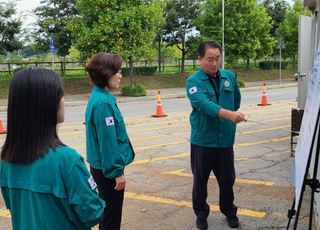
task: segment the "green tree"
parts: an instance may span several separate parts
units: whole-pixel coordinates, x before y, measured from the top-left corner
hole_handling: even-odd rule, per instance
[[[72,38],[70,30],[67,27],[68,20],[72,17],[76,16],[78,13],[75,7],[76,0],[42,0],[41,3],[42,5],[34,9],[33,12],[37,17],[37,24],[39,28],[34,35],[39,38],[35,41],[39,44],[37,48],[43,49],[46,46],[49,51],[50,39],[50,34],[53,33],[57,55],[64,57],[69,54],[69,50],[72,44]]]
[[[169,46],[168,43],[164,42],[161,42],[160,51],[161,49],[161,59],[170,59],[181,58],[181,50],[179,49],[175,46]],[[156,51],[157,55],[158,55],[159,50],[159,46],[157,41],[157,44],[154,44],[154,47]],[[157,57],[156,55],[155,57]]]
[[[36,51],[35,51],[34,47],[33,47],[29,44],[30,45],[25,45],[22,50],[22,54],[24,58],[29,58],[34,55],[36,55]]]
[[[200,1],[196,0],[167,0],[167,4],[165,12],[166,23],[163,29],[164,32],[163,37],[169,46],[175,45],[181,51],[182,55],[181,57],[182,61],[181,68],[181,72],[185,72],[185,62],[186,54],[196,45],[195,41],[197,37],[195,34],[195,27],[192,21],[196,18],[200,11]]]
[[[299,15],[305,15],[310,16],[311,14],[312,13],[308,11],[308,9],[303,7],[303,3],[302,0],[295,0],[295,1],[292,7],[290,6],[289,5],[285,20],[276,31],[276,33],[279,39],[282,34],[285,44],[286,48],[282,50],[282,57],[285,59],[289,57],[292,57],[292,66],[295,66],[295,57],[298,53],[298,44],[299,22]]]
[[[271,17],[267,15],[265,8],[258,5],[256,0],[225,0],[224,35],[225,41],[225,49],[226,61],[233,67],[235,75],[237,69],[239,57],[247,61],[247,69],[249,66],[249,60],[259,58],[263,54],[272,53],[272,47],[275,43],[271,37],[269,32],[272,26],[270,22]],[[222,0],[207,0],[202,6],[202,12],[196,20],[196,25],[202,36],[216,40],[221,43],[222,39]]]
[[[68,56],[70,60],[74,62],[79,61],[80,53],[75,47],[76,46],[72,46],[69,51],[69,55]]]
[[[11,53],[10,54],[10,61],[15,62],[23,62],[23,56],[19,54],[20,53],[15,51]]]
[[[199,45],[202,41],[206,40],[210,40],[212,38],[205,38],[204,36],[200,36],[196,39],[195,44],[197,44],[196,46],[192,46],[194,47],[188,52],[187,57],[189,59],[197,60],[198,58],[198,43]]]
[[[14,16],[16,12],[15,6],[16,7],[15,3],[9,2],[10,3],[0,2],[0,55],[4,55],[8,52],[10,52],[21,49],[22,47],[22,43],[17,39],[17,35],[20,33],[20,29],[22,24],[22,22],[20,19],[16,19],[12,16]]]
[[[287,9],[289,5],[285,0],[263,0],[261,4],[262,5],[266,8],[266,11],[271,18],[273,25],[270,31],[271,36],[274,37],[276,36],[276,30],[280,25],[280,24],[284,22]]]
[[[131,85],[135,86],[133,63],[134,59],[138,59],[150,51],[156,33],[162,25],[164,21],[163,16],[163,5],[161,1],[157,0],[125,0],[121,1],[117,0],[108,0],[104,1],[96,0],[78,0],[76,7],[80,14],[80,16],[71,21],[69,27],[75,37],[76,47],[80,52],[82,61],[89,58],[94,54],[100,52],[119,53],[124,59],[129,61]]]

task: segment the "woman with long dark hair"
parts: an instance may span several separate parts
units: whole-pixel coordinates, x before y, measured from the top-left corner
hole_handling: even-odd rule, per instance
[[[85,230],[90,229],[99,222],[105,207],[104,201],[99,199],[96,189],[96,184],[87,169],[83,159],[75,150],[68,147],[60,140],[57,134],[57,124],[63,122],[65,117],[63,95],[64,91],[61,79],[54,71],[43,68],[32,67],[18,71],[13,77],[10,85],[8,102],[7,131],[6,139],[1,151],[0,185],[2,194],[7,208],[10,210],[12,218],[12,226],[14,230],[33,230],[38,229],[55,230],[59,229],[68,230],[80,229]]]

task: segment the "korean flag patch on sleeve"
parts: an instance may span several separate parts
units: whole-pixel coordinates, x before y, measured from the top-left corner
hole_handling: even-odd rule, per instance
[[[107,117],[106,120],[106,125],[108,126],[115,125],[115,122],[113,117]]]
[[[97,186],[97,185],[92,176],[90,176],[90,179],[89,177],[88,182],[92,190],[94,190]]]
[[[195,85],[193,88],[192,86],[189,90],[189,93],[192,94],[196,93],[197,91],[197,89]]]

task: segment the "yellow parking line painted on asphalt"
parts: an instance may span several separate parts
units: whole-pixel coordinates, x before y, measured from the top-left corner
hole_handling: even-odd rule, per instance
[[[0,217],[11,218],[11,214],[9,210],[1,210],[0,208]]]
[[[56,129],[58,130],[63,130],[73,128],[79,128],[79,124],[78,126],[61,126]]]
[[[152,125],[163,124],[169,123],[182,122],[189,121],[189,118],[185,118],[187,119],[170,120],[165,120],[160,122],[156,122],[148,123],[150,122],[145,122],[141,124],[131,125],[130,123],[126,125],[127,129],[129,127],[136,127]],[[261,121],[262,122],[267,123],[267,122],[283,120],[288,119],[290,119],[290,117],[285,117],[283,118],[279,118],[267,120]],[[248,116],[248,118],[253,117],[258,117],[262,115],[250,115],[252,116]],[[67,126],[70,128],[74,128],[78,126],[76,126]],[[190,125],[189,122],[184,125],[188,126]],[[242,124],[250,124],[249,122],[247,123],[239,123]],[[64,127],[63,129],[67,128],[68,127]],[[261,114],[264,115],[266,114]],[[151,130],[153,130],[152,128]]]
[[[267,123],[275,121],[288,120],[292,118],[289,117],[282,117],[284,118],[279,118],[266,120],[254,122],[242,122],[236,125],[240,126],[244,126],[250,124],[255,124],[253,123],[257,124],[262,125],[268,125],[266,124],[260,124],[263,123]],[[251,117],[255,117],[253,116],[251,116],[246,118],[250,119]]]
[[[190,155],[189,151],[188,153],[184,153],[172,155],[161,157],[152,158],[143,160],[135,161],[129,165],[131,165],[147,163],[155,161],[166,160],[166,159],[177,158],[186,156]],[[248,159],[250,158],[242,158],[238,159],[235,159],[235,161],[249,160]]]
[[[273,142],[279,142],[277,141],[287,140],[291,138],[290,136],[286,137],[267,140],[256,142],[251,142],[240,144],[238,144],[234,145],[234,148],[240,147],[244,147],[249,146],[261,144]],[[175,142],[172,142],[160,144],[145,146],[139,147],[135,147],[134,150],[147,149],[149,148],[160,147],[171,145],[186,143],[190,142],[188,141],[179,141]],[[78,146],[71,146],[71,148],[77,149],[86,147],[86,145],[82,145]]]
[[[261,132],[275,130],[281,128],[286,128],[291,126],[289,125],[284,125],[286,126],[282,126],[269,128],[257,130],[242,132],[237,132],[236,135],[248,134],[253,133]],[[148,139],[157,138],[168,136],[184,134],[186,134],[190,133],[190,131],[186,131],[188,132],[174,133],[167,134],[152,136],[138,138],[134,138],[130,139],[132,141]],[[59,136],[71,135],[76,134],[84,134],[84,131],[75,131],[77,132],[72,132],[59,134]],[[84,139],[85,137],[84,135],[83,137],[79,137],[66,139],[63,139],[63,141],[80,139]],[[156,129],[152,129],[146,130],[146,129],[144,130],[136,130],[131,132],[149,131],[154,130]],[[165,127],[160,127],[163,128],[169,128],[173,126],[167,126]],[[183,125],[178,125],[181,126],[185,126]],[[158,127],[157,129],[159,129]]]
[[[67,141],[76,140],[85,139],[85,137],[73,137],[75,138],[70,138],[62,139],[62,141]]]
[[[146,129],[134,130],[129,131],[126,133],[134,133],[139,132],[152,131],[162,129],[166,129],[176,127],[186,126],[190,126],[188,122],[187,124],[177,125],[171,125],[159,127]]]
[[[285,128],[290,126],[291,125],[287,125],[283,126],[275,127],[264,129],[256,130],[236,133],[236,135],[250,134],[253,133],[268,131],[275,130],[281,128]],[[189,130],[188,132],[176,133],[172,133],[164,135],[151,136],[147,137],[135,138],[129,139],[132,141],[148,139],[157,138],[174,135],[187,134],[191,132]],[[186,126],[184,125],[178,125],[176,126],[168,126],[148,129],[131,131],[132,132],[149,131],[153,130],[162,129],[180,126]],[[84,134],[84,131],[75,131],[77,132],[61,133],[58,135],[61,136],[76,134]],[[80,136],[82,137],[78,137],[66,139],[62,139],[62,141],[67,141],[81,139],[85,139],[85,136]],[[2,142],[4,142],[4,140],[0,140],[0,144]]]
[[[237,214],[242,215],[253,217],[262,218],[266,216],[266,213],[265,212],[261,212],[245,209],[241,209],[240,207],[237,211]],[[210,206],[211,208],[211,205]]]
[[[128,127],[136,127],[149,125],[153,125],[162,124],[176,122],[182,122],[190,120],[188,119],[180,119],[178,120],[166,120],[159,122],[148,123],[148,122],[140,124],[134,125],[125,125]]]
[[[69,121],[71,122],[65,122],[57,124],[59,125],[72,124],[79,124],[79,123],[83,124],[83,121],[71,121],[73,122]]]
[[[129,139],[132,141],[148,139],[164,137],[169,136],[184,134],[188,134],[192,132],[188,131],[186,132],[176,133],[172,133],[160,135],[137,138],[135,138]],[[236,135],[250,134],[253,133],[268,131],[279,129],[283,128],[290,127],[290,125],[287,125],[283,126],[275,127],[263,129],[250,131],[236,133]],[[161,128],[171,128],[168,126],[164,127]],[[136,130],[138,131],[133,131],[131,132],[136,132],[141,130]],[[150,131],[153,130],[155,129],[150,129]]]
[[[134,125],[126,124],[127,128],[132,127],[146,126],[159,124],[163,124],[180,122],[184,122],[190,120],[188,119],[180,119],[178,120],[168,120],[160,122],[146,123]],[[148,131],[152,130],[163,129],[173,127],[190,126],[189,122],[181,125],[170,125],[162,127],[153,128],[140,130],[134,131],[130,131],[127,133],[131,132],[135,132]],[[281,118],[266,120],[260,121],[258,122],[266,123],[274,121],[284,120],[286,119],[290,119],[290,117],[283,117],[285,118]],[[79,128],[79,126],[66,126],[60,125],[58,128],[58,130],[62,130],[74,128]],[[249,125],[254,123],[256,122],[245,122],[238,124],[238,126]],[[72,132],[75,133],[82,133],[85,131],[75,131],[77,132]],[[257,117],[257,115],[252,115],[254,116],[250,116],[247,118]],[[69,135],[66,133],[62,133],[58,135]]]
[[[242,179],[236,178],[236,182],[238,183],[251,184],[261,185],[270,186],[274,186],[275,184],[275,182],[261,181],[256,180]],[[180,170],[165,172],[161,174],[163,174],[176,175],[186,177],[192,177],[194,176],[190,173],[185,173],[183,172],[187,169],[180,169]],[[214,176],[211,176],[209,177],[213,179],[217,177]]]
[[[292,106],[287,106],[289,107],[270,108],[272,109],[264,110],[260,110],[254,109],[252,110],[244,108],[240,110],[245,114],[245,116],[250,118],[251,117],[258,117],[265,116],[267,113],[268,115],[271,110],[272,114],[272,115],[287,114],[289,115],[289,111],[282,112],[285,110],[283,109],[292,108]]]
[[[145,137],[137,138],[130,138],[130,141],[144,140],[147,139],[159,138],[168,136],[172,136],[176,135],[187,134],[191,132],[189,130],[188,132],[174,133],[159,135]],[[85,139],[85,136],[81,136],[83,137],[73,137],[75,138],[62,139],[62,141],[76,140],[79,139]],[[72,134],[71,132],[70,134]]]
[[[188,141],[179,141],[177,142],[173,142],[161,144],[152,145],[139,147],[134,147],[134,150],[146,149],[148,148],[161,147],[165,146],[178,144],[190,142]],[[86,145],[82,145],[78,146],[71,146],[71,148],[77,149],[86,147]]]
[[[283,118],[278,118],[266,120],[262,121],[265,123],[276,121],[284,120],[289,119],[291,119],[291,117],[281,117]]]
[[[281,126],[269,128],[257,130],[249,131],[241,132],[235,134],[237,135],[250,134],[252,133],[261,132],[275,130],[277,129],[290,127],[290,125],[284,125],[286,126]]]
[[[192,202],[188,201],[179,201],[171,199],[158,197],[145,195],[141,194],[138,194],[130,192],[125,192],[125,193],[124,197],[134,199],[147,201],[165,204],[175,205],[178,206],[185,206],[191,208],[192,208]],[[267,214],[265,212],[261,212],[243,209],[238,209],[237,214],[242,215],[259,218],[263,218]],[[220,211],[219,206],[215,205],[210,205],[210,210],[213,211]]]
[[[147,139],[158,138],[169,136],[179,135],[184,134],[189,134],[190,132],[189,130],[188,132],[174,133],[172,133],[160,135],[151,136],[138,138],[130,138],[130,141],[134,141]]]
[[[183,153],[179,154],[173,155],[163,157],[159,157],[148,159],[136,161],[132,162],[130,165],[140,164],[156,161],[164,160],[172,158],[175,158],[182,157],[190,155],[190,153]]]
[[[134,116],[128,116],[124,117],[124,121],[130,123],[132,122],[131,119],[134,119],[134,121],[145,121],[147,119],[158,119],[156,118],[155,118],[151,115],[136,115]],[[166,118],[174,118],[183,116],[181,114],[188,116],[190,115],[191,110],[188,110],[184,111],[180,111],[164,113],[169,116]],[[175,115],[176,114],[178,115]]]
[[[291,137],[290,136],[286,137],[285,137],[273,139],[256,142],[252,142],[239,144],[234,145],[234,148],[239,147],[243,147],[255,145],[267,143],[274,142],[276,142],[290,139]]]
[[[272,142],[276,142],[289,139],[292,137],[288,136],[290,137],[286,137],[280,138],[267,140],[256,142],[252,142],[240,144],[234,145],[234,148],[238,147],[242,147],[256,145],[266,143]],[[173,142],[161,144],[146,146],[139,147],[133,148],[136,150],[150,148],[165,146],[177,144],[186,143],[190,141],[181,141],[179,142]]]
[[[146,149],[148,148],[161,147],[171,145],[186,143],[190,142],[188,141],[179,141],[175,142],[172,142],[161,144],[152,145],[139,147],[135,147],[134,150]]]
[[[150,126],[150,125],[163,124],[180,122],[184,122],[190,120],[188,119],[181,119],[177,120],[168,120],[160,122],[146,123],[134,125],[126,124],[127,128],[130,129],[130,127]],[[139,130],[128,131],[128,133],[134,132],[153,131],[151,130],[165,129],[173,127],[190,126],[189,122],[181,125],[169,125],[167,126],[154,128]],[[265,123],[283,120],[290,119],[290,117],[283,117],[285,118],[281,118],[266,120],[260,121],[258,122]],[[79,128],[79,126],[66,126],[63,124],[62,124],[58,127],[58,131],[61,130],[71,129],[74,128]],[[78,131],[70,133],[61,133],[59,134],[60,136],[65,135],[77,133],[83,133],[86,131],[82,130],[84,131]],[[244,122],[237,125],[240,126],[248,125],[256,123],[257,122]],[[250,118],[261,116],[259,115],[252,115],[250,116],[247,117]]]
[[[71,135],[76,134],[83,134],[86,132],[84,131],[73,131],[75,132],[62,133],[58,133],[59,136]]]

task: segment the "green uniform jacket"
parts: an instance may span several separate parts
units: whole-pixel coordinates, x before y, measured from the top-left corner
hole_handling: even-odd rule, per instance
[[[241,96],[238,84],[233,73],[225,70],[219,69],[220,75],[220,85],[215,89],[219,90],[219,102],[217,102],[215,91],[210,83],[209,78],[201,68],[201,69],[189,77],[186,82],[186,91],[192,107],[192,111],[190,115],[191,133],[191,143],[199,146],[219,148],[228,148],[233,146],[235,138],[236,124],[229,120],[224,118],[219,118],[217,115],[221,108],[233,111],[236,111],[240,108]],[[214,86],[216,86],[215,80],[213,79]]]
[[[87,230],[96,225],[101,219],[105,206],[104,200],[99,199],[96,189],[96,185],[87,169],[82,157],[74,150],[68,147],[58,147],[55,152],[51,148],[44,158],[40,158],[34,162],[29,164],[14,164],[1,161],[0,176],[0,181],[1,191],[7,208],[10,210],[12,218],[12,226],[14,230],[38,230],[42,229],[49,230],[55,230],[59,229],[68,230],[73,230],[78,229],[83,230]]]
[[[116,104],[116,98],[106,90],[95,85],[90,97],[85,114],[86,130],[86,138],[87,160],[91,167],[102,170],[105,177],[110,179],[122,176],[125,166],[129,164],[133,161],[135,155],[129,140],[122,115]]]

